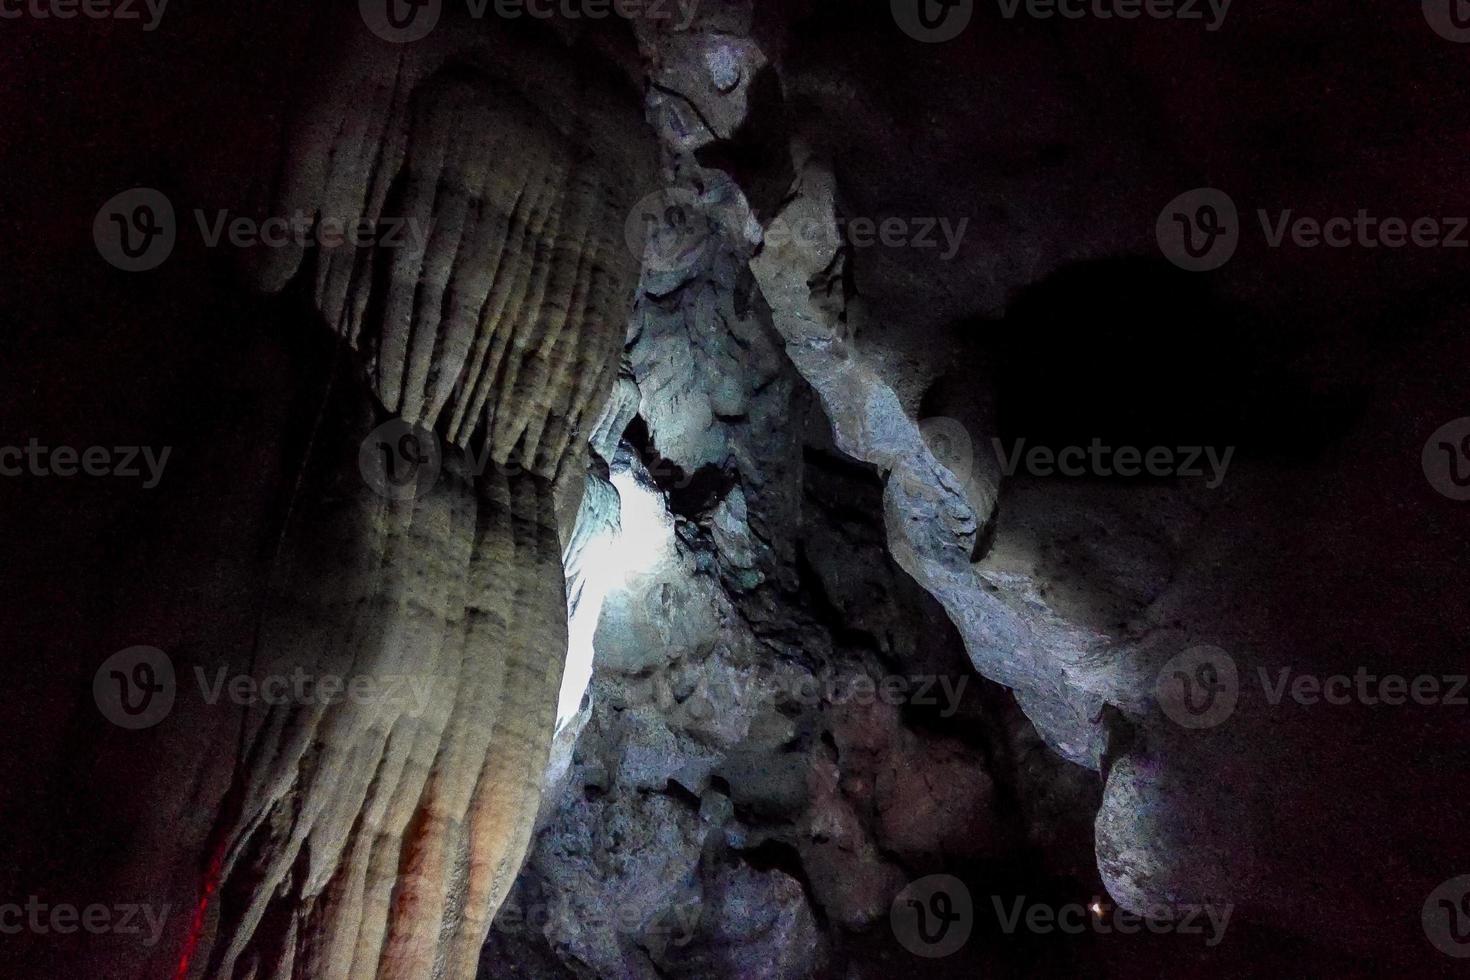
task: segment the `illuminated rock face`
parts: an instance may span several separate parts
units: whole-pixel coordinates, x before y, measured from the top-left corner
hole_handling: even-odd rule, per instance
[[[449,34],[447,40],[393,54],[365,38],[353,45],[291,141],[276,209],[405,229],[397,240],[312,255],[286,249],[257,256],[252,269],[258,287],[275,292],[305,274],[314,309],[340,339],[348,365],[324,413],[281,547],[253,670],[408,681],[400,699],[267,709],[248,717],[220,841],[219,897],[196,966],[205,976],[471,977],[488,925],[519,868],[537,811],[554,732],[567,643],[567,613],[583,596],[577,554],[608,516],[596,506],[576,528],[564,501],[581,498],[590,442],[620,430],[629,413],[611,398],[639,258],[623,233],[636,189],[649,179],[634,116],[567,63],[559,80],[529,65],[538,54]],[[377,425],[397,418],[415,428],[415,439],[436,445],[438,466],[420,466],[408,486],[373,486],[374,461],[359,454]],[[563,575],[563,544],[575,580],[569,597]]]
[[[295,134],[276,206],[278,213],[365,220],[386,230],[373,249],[340,248],[315,256],[311,297],[320,316],[363,358],[370,388],[388,413],[441,434],[444,440],[553,479],[594,428],[611,390],[641,256],[626,238],[626,219],[652,172],[632,107],[581,87],[590,81],[575,74],[549,86],[547,67],[516,85],[516,69],[529,70],[537,54],[502,45],[413,47],[399,57],[365,41],[326,82],[326,93]],[[254,273],[260,287],[274,291],[302,272],[302,250],[276,249],[262,255]]]
[[[214,939],[206,975],[292,974],[320,977],[470,976],[488,921],[518,869],[539,796],[552,730],[566,634],[560,549],[547,481],[533,475],[471,474],[462,454],[452,453],[435,484],[413,499],[388,501],[363,483],[352,438],[320,453],[302,487],[263,625],[256,669],[264,676],[303,671],[373,682],[381,698],[347,698],[338,703],[262,708],[248,717],[234,810],[239,815],[225,845]],[[341,436],[366,435],[374,416],[365,405]]]

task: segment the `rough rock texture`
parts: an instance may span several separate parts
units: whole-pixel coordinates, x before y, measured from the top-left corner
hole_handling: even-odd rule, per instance
[[[581,601],[578,575],[564,588],[561,536],[575,557],[578,531],[559,513],[553,479],[580,490],[588,435],[606,440],[622,414],[609,404],[637,258],[624,239],[624,218],[642,173],[639,144],[614,128],[632,122],[608,91],[588,88],[568,60],[563,77],[514,72],[537,52],[443,30],[439,42],[395,55],[360,28],[291,142],[277,212],[328,219],[406,222],[407,236],[314,256],[314,307],[354,354],[383,417],[395,417],[443,445],[443,469],[422,467],[406,500],[385,500],[364,478],[355,453],[373,427],[363,425],[315,451],[336,464],[325,478],[303,477],[261,634],[257,670],[364,677],[408,675],[431,686],[415,709],[355,704],[308,712],[268,709],[241,736],[245,762],[227,812],[239,812],[221,844],[219,928],[205,973],[222,976],[301,973],[315,977],[466,975],[525,852],[550,760],[569,611]],[[303,269],[302,249],[268,251],[254,273],[264,289],[280,289]]]
[[[104,805],[75,819],[89,839],[118,842],[122,857],[61,854],[8,886],[51,892],[78,881],[99,895],[171,910],[157,944],[138,949],[119,936],[78,953],[38,945],[37,975],[240,977],[461,977],[473,974],[488,925],[522,861],[547,773],[572,610],[581,605],[574,523],[597,442],[609,456],[627,417],[613,395],[640,259],[623,220],[653,176],[651,147],[627,66],[634,51],[628,25],[506,24],[450,11],[422,44],[396,45],[373,36],[355,2],[296,14],[268,4],[237,37],[214,38],[214,20],[157,59],[183,78],[240,39],[273,32],[305,58],[271,76],[290,76],[289,94],[243,95],[225,115],[249,132],[176,158],[182,186],[164,182],[180,216],[180,254],[159,275],[156,302],[121,307],[116,329],[131,338],[155,329],[162,347],[195,330],[219,347],[157,362],[160,389],[132,395],[165,406],[181,474],[166,497],[128,518],[151,554],[81,650],[145,643],[166,651],[177,679],[176,706],[155,730],[115,733],[85,704],[63,717],[88,765],[73,773],[29,773],[4,805],[13,818],[26,796],[75,813],[91,772],[150,772],[140,801],[112,815],[122,775],[96,790]],[[213,217],[216,202],[232,217],[276,218],[306,231],[306,239],[242,249],[222,240],[204,270],[193,211]],[[293,676],[338,679],[351,693],[380,682],[373,696],[200,699],[195,671],[233,685]],[[383,492],[372,433],[387,422],[413,434],[410,481]],[[203,108],[179,139],[203,145],[222,123]],[[364,225],[374,231],[372,244],[331,243],[315,233]],[[56,672],[64,691],[84,691],[72,672]],[[238,477],[264,459],[260,477]]]
[[[554,476],[580,432],[590,430],[609,393],[639,257],[625,240],[625,217],[651,172],[644,142],[627,136],[637,119],[609,90],[592,86],[596,70],[532,65],[556,52],[440,30],[432,41],[399,49],[370,39],[360,24],[346,55],[322,85],[323,96],[307,110],[292,143],[274,213],[380,224],[385,215],[403,223],[401,233],[370,248],[328,250],[315,261],[313,301],[326,322],[364,356],[375,393],[388,412],[484,453],[499,464],[515,462],[543,476]],[[262,250],[256,275],[264,289],[278,289],[301,270],[302,248]]]
[[[690,215],[708,233],[690,263],[648,269],[629,333],[629,360],[639,396],[639,415],[612,470],[623,508],[619,553],[631,568],[609,592],[597,634],[587,713],[560,802],[550,807],[526,868],[491,931],[482,977],[839,976],[863,962],[854,937],[886,934],[889,904],[921,869],[1014,858],[1044,847],[1054,872],[1087,876],[1096,784],[1040,746],[1015,704],[973,674],[942,611],[886,557],[881,526],[881,486],[871,471],[839,454],[820,404],[790,362],[743,256],[744,243],[719,230],[720,184]],[[885,678],[894,684],[890,698],[877,696]]]
[[[383,683],[384,698],[256,708],[241,735],[245,760],[228,810],[239,814],[224,846],[209,975],[306,975],[316,977],[463,975],[471,968],[491,916],[513,879],[531,829],[550,741],[565,638],[559,541],[548,483],[532,475],[504,476],[497,467],[474,477],[460,455],[452,456],[436,484],[408,501],[387,500],[365,484],[358,469],[357,447],[370,429],[374,414],[363,411],[358,425],[318,452],[289,527],[254,666],[261,677],[303,672]],[[390,685],[405,676],[412,687],[389,697]]]
[[[1085,84],[1063,69],[1075,40],[1050,50],[1049,31],[1004,31],[993,67],[986,24],[952,46],[899,46],[911,58],[871,77],[853,65],[884,62],[894,40],[886,6],[809,3],[775,11],[734,3],[708,9],[689,35],[642,37],[651,62],[651,119],[675,158],[666,240],[647,284],[659,298],[687,288],[714,228],[745,258],[790,359],[832,419],[835,447],[883,474],[886,533],[893,559],[943,605],[978,670],[1009,687],[1051,748],[1108,780],[1096,827],[1098,868],[1114,900],[1131,909],[1231,903],[1245,921],[1286,922],[1310,942],[1329,934],[1362,946],[1399,947],[1421,892],[1450,871],[1463,848],[1438,831],[1432,860],[1408,821],[1377,809],[1335,812],[1325,831],[1299,815],[1330,809],[1372,772],[1381,717],[1365,705],[1333,714],[1270,701],[1254,676],[1309,661],[1320,675],[1435,662],[1424,643],[1393,651],[1365,649],[1346,624],[1390,636],[1362,620],[1367,587],[1349,587],[1341,560],[1373,553],[1332,532],[1323,478],[1337,501],[1393,487],[1433,510],[1418,474],[1372,447],[1417,448],[1447,405],[1408,391],[1421,350],[1402,359],[1361,416],[1375,312],[1352,310],[1339,283],[1369,275],[1366,253],[1346,250],[1312,270],[1245,257],[1219,278],[1221,295],[1142,254],[1161,203],[1216,171],[1199,147],[1155,168],[1118,107],[1133,104],[1125,80],[1140,74],[1169,91],[1186,56],[1147,45],[1111,57],[1087,47]],[[1228,485],[1187,477],[1132,482],[1096,472],[1075,484],[1002,467],[1017,438],[1055,448],[1095,439],[1138,446],[1207,446],[1236,453]],[[1171,658],[1206,642],[1230,650],[1245,678],[1235,716],[1220,730],[1186,730],[1160,708],[1158,685]],[[858,248],[842,231],[850,218],[971,221],[952,263],[916,248]],[[1431,782],[1434,746],[1463,727],[1443,711],[1393,728],[1400,792]],[[1365,866],[1334,858],[1382,824],[1411,860],[1413,884],[1380,903]],[[727,532],[756,508],[745,491],[727,494],[710,521],[725,569],[749,560]],[[1325,202],[1276,171],[1248,172],[1239,158],[1230,173],[1263,198]],[[1283,485],[1312,501],[1313,527],[1339,546],[1321,549],[1285,513]],[[1272,156],[1281,141],[1306,154],[1310,140],[1281,137],[1294,123],[1279,118],[1252,134],[1258,156]],[[671,447],[706,427],[698,398],[674,415]],[[763,789],[754,801],[783,800],[779,775],[765,767],[741,774]],[[1402,526],[1441,568],[1456,568],[1442,541]],[[1378,153],[1399,159],[1394,124],[1379,118]],[[1420,286],[1448,273],[1440,255],[1414,270]],[[1208,60],[1210,76],[1241,82],[1247,70]],[[1363,195],[1382,190],[1358,167],[1343,166]],[[738,407],[737,394],[714,383],[705,402]],[[1320,4],[1298,31],[1325,29],[1330,13]],[[1264,19],[1240,25],[1234,37],[1260,42]],[[1039,92],[1044,108],[1021,121],[1013,115]],[[1408,16],[1392,24],[1394,38],[1423,28]],[[1261,597],[1321,596],[1320,607]],[[1219,150],[1222,132],[1205,127],[1202,142]],[[1179,310],[1199,321],[1181,341]],[[1443,580],[1429,574],[1419,584],[1440,597]],[[1344,31],[1331,29],[1331,46],[1352,49]],[[1357,484],[1342,475],[1357,464],[1369,477]],[[1259,770],[1291,774],[1263,786]],[[849,891],[861,907],[862,876]]]
[[[5,975],[150,977],[181,973],[462,974],[528,830],[539,783],[559,798],[511,904],[570,909],[493,940],[483,968],[595,973],[908,975],[913,960],[883,957],[882,906],[898,882],[959,857],[992,889],[990,854],[1022,851],[1018,890],[1058,872],[1057,902],[1106,889],[1125,906],[1232,901],[1253,959],[1278,948],[1324,972],[1423,975],[1457,966],[1425,943],[1418,910],[1433,887],[1470,867],[1460,816],[1468,728],[1463,707],[1273,702],[1257,673],[1463,675],[1466,508],[1423,478],[1420,451],[1466,404],[1462,250],[1272,247],[1251,232],[1226,268],[1192,277],[1167,266],[1153,237],[1160,207],[1188,188],[1217,184],[1241,205],[1311,215],[1462,215],[1465,50],[1426,29],[1421,6],[1273,0],[1237,6],[1220,32],[1177,22],[1011,18],[985,4],[953,44],[911,44],[882,0],[703,3],[691,31],[567,21],[463,24],[458,3],[422,43],[380,44],[346,2],[200,5],[153,32],[73,16],[8,23],[1,151],[8,236],[0,410],[19,443],[170,447],[174,461],[155,493],[124,479],[0,479],[9,716],[20,748],[0,755],[0,897],[166,910],[156,946],[123,934],[28,934],[0,944]],[[410,656],[452,677],[422,708],[290,708],[201,699],[192,679],[303,664],[377,677]],[[1001,470],[995,443],[1082,444],[1236,446],[1228,482],[1049,478]],[[617,533],[610,486],[659,547],[609,602],[589,704],[548,741],[565,607],[571,646],[597,600],[595,543]],[[310,221],[418,215],[424,249],[281,249],[248,257],[201,239],[194,212],[263,216],[299,207]],[[970,664],[1014,689],[1034,727],[994,687],[950,718],[792,696],[806,684],[917,670],[958,678]],[[391,411],[429,426],[444,448],[441,479],[413,502],[376,500],[353,483],[353,446]],[[136,276],[103,263],[89,236],[102,201],[144,184],[173,198],[181,234],[166,265]],[[1200,642],[1228,650],[1244,683],[1232,718],[1207,731],[1166,720],[1154,691],[1161,664]],[[166,650],[179,681],[172,713],[145,731],[113,726],[93,699],[94,671],[134,643]],[[970,221],[955,253],[850,242],[849,218]],[[655,225],[622,395],[638,399],[608,404],[638,250],[621,251],[622,216]],[[637,104],[642,55],[650,128],[670,149],[669,196],[653,198]],[[494,573],[523,604],[478,592],[476,546],[519,558]],[[1062,954],[1031,975],[1094,965]],[[1114,972],[1141,972],[1124,944]]]

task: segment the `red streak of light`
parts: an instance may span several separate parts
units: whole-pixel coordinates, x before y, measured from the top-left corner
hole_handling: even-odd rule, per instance
[[[190,931],[180,956],[174,980],[187,980],[192,959],[197,951],[205,925],[207,911],[215,893],[219,886],[226,844],[223,840],[215,851],[204,879],[200,896],[193,915]]]

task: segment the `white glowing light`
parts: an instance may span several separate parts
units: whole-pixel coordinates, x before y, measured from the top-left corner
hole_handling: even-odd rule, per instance
[[[1096,915],[1101,916],[1103,912],[1103,907],[1100,902],[1095,900],[1089,905],[1089,909]]]
[[[611,481],[619,493],[621,501],[621,528],[614,553],[608,558],[612,566],[611,573],[621,585],[626,585],[634,579],[653,571],[671,557],[673,548],[673,523],[662,495],[639,481],[629,471],[612,473]]]
[[[576,582],[569,582],[568,609],[568,650],[558,702],[557,731],[577,716],[593,671],[595,636],[604,602],[611,592],[627,589],[660,567],[673,554],[673,524],[661,494],[638,481],[630,472],[615,472],[610,479],[620,496],[620,529],[599,535],[587,544],[577,563],[582,571]]]
[[[614,550],[617,536],[615,532],[600,535],[587,545],[588,552],[583,561],[583,574],[578,582],[569,584],[568,609],[568,647],[558,704],[556,730],[560,730],[579,713],[581,702],[591,678],[594,658],[593,640],[604,601],[613,584],[607,570],[612,566],[607,554]]]

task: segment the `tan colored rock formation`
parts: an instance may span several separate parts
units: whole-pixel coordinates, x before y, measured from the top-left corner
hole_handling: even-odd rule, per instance
[[[264,250],[251,258],[255,285],[272,292],[305,277],[314,309],[343,342],[351,374],[329,401],[295,504],[270,592],[252,675],[346,678],[347,695],[261,706],[247,718],[235,782],[219,832],[217,888],[189,968],[191,976],[353,978],[472,977],[489,923],[520,867],[540,800],[568,639],[562,541],[576,537],[557,502],[580,499],[590,436],[627,413],[609,405],[639,261],[624,239],[624,219],[650,173],[633,107],[562,60],[501,40],[443,30],[436,39],[400,51],[359,36],[293,139],[273,213],[375,229],[372,245]],[[375,427],[394,416],[411,425],[438,465],[419,466],[403,493],[380,494],[362,468],[358,452]]]

